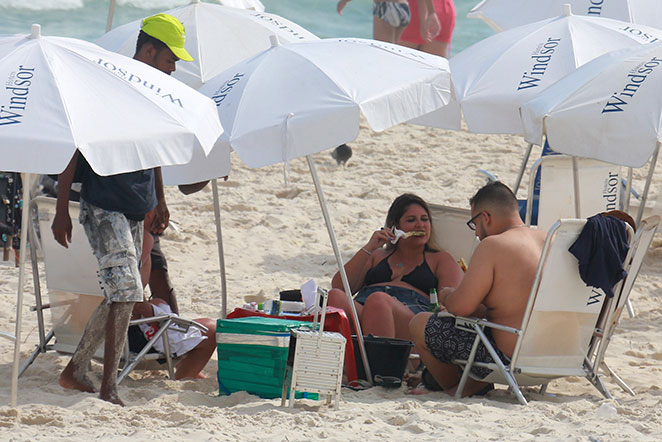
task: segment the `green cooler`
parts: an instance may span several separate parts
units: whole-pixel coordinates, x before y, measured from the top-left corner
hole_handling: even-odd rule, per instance
[[[234,392],[243,391],[265,398],[281,398],[283,382],[288,354],[290,337],[290,330],[303,326],[310,327],[310,322],[256,316],[231,319],[218,319],[216,333],[218,360],[218,378],[220,394],[228,395]]]

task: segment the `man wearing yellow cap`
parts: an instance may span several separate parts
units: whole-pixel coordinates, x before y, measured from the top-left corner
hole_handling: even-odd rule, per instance
[[[103,378],[99,394],[101,399],[124,406],[117,393],[117,374],[121,353],[134,304],[143,301],[144,296],[139,267],[142,249],[143,223],[146,214],[154,210],[154,221],[146,228],[157,234],[162,233],[169,223],[169,214],[164,195],[160,168],[109,176],[98,176],[77,150],[66,169],[59,175],[58,198],[52,230],[56,240],[66,248],[71,239],[72,226],[68,211],[69,194],[75,174],[82,184],[80,219],[99,264],[100,283],[103,287],[104,299],[89,320],[79,344],[71,360],[60,376],[59,382],[63,387],[88,392],[97,392],[86,373],[91,359],[105,337]],[[194,60],[184,48],[185,38],[185,27],[174,17],[166,14],[158,14],[143,20],[134,58],[168,74],[175,71],[175,62],[180,59],[188,61]]]

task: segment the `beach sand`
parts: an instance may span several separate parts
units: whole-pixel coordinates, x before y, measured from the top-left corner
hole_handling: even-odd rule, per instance
[[[457,400],[438,392],[415,397],[405,394],[405,388],[390,391],[377,387],[359,393],[343,388],[339,411],[324,405],[324,401],[298,400],[294,409],[279,408],[280,400],[265,400],[242,392],[218,397],[215,355],[205,369],[208,380],[169,381],[165,372],[134,372],[118,389],[127,406],[123,408],[98,400],[96,395],[64,390],[56,382],[69,357],[52,352],[39,356],[19,381],[18,408],[9,408],[10,380],[13,345],[0,339],[0,439],[21,441],[84,440],[339,440],[567,440],[590,441],[623,440],[660,440],[662,433],[662,242],[658,237],[649,253],[631,297],[638,315],[632,320],[625,313],[607,353],[607,363],[631,385],[638,395],[630,397],[611,380],[605,379],[616,400],[605,400],[583,377],[554,380],[543,397],[534,389],[525,390],[530,403],[521,407],[502,385],[486,397]],[[327,151],[314,156],[342,253],[346,260],[368,240],[373,230],[382,226],[386,211],[394,197],[404,192],[414,192],[431,202],[467,208],[468,198],[485,182],[478,169],[488,169],[510,185],[515,179],[525,145],[520,137],[479,135],[403,125],[379,134],[364,127],[352,147],[355,153],[345,168],[338,167]],[[229,181],[219,183],[230,309],[243,305],[245,296],[260,295],[273,300],[280,290],[297,288],[311,277],[327,289],[337,267],[305,159],[289,163],[289,185],[285,185],[282,165],[251,170],[234,157]],[[174,188],[166,189],[170,212],[182,230],[168,229],[162,241],[183,316],[220,318],[220,285],[211,186],[196,194],[185,197]],[[0,330],[13,333],[18,269],[4,262],[0,266]],[[28,268],[22,332],[22,358],[27,356],[37,342],[36,314],[28,309],[34,303],[31,272]],[[92,378],[100,382],[101,364],[93,363]],[[637,183],[641,189],[644,171],[636,171]]]

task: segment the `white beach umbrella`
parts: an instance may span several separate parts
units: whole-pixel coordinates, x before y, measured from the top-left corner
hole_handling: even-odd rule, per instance
[[[204,156],[223,132],[213,102],[184,84],[141,62],[103,49],[91,43],[76,39],[39,36],[39,25],[34,25],[33,35],[13,35],[0,37],[0,76],[4,86],[0,91],[0,157],[5,171],[51,174],[62,173],[77,148],[97,174],[108,175],[188,162],[197,148]]]
[[[315,153],[353,140],[358,136],[361,112],[374,130],[380,131],[443,107],[450,98],[450,72],[446,59],[396,45],[363,39],[328,39],[274,46],[250,59],[238,64],[205,84],[199,91],[215,100],[231,145],[243,161],[252,168],[285,161]]]
[[[662,27],[662,2],[658,0],[483,0],[468,13],[467,17],[481,19],[497,32],[510,29],[556,16],[563,4],[570,4],[577,15],[608,18],[653,27]]]
[[[264,12],[265,8],[263,4],[258,0],[218,0],[218,3],[224,6],[226,6],[243,9],[252,10],[260,12]]]
[[[54,174],[62,172],[77,148],[96,172],[101,175],[111,175],[189,161],[195,149],[208,153],[222,131],[213,102],[182,83],[143,63],[105,50],[93,44],[75,39],[40,36],[40,25],[33,25],[32,35],[0,36],[0,74],[5,86],[0,92],[0,155],[3,171],[26,172],[23,184],[23,201],[28,204],[31,174]],[[16,405],[19,366],[27,234],[21,234],[15,340],[11,398],[12,407]],[[28,232],[29,214],[27,207],[22,212],[22,226]]]
[[[229,7],[193,0],[189,4],[163,12],[178,18],[186,28],[186,50],[195,60],[191,62],[178,64],[178,70],[171,75],[196,89],[208,80],[237,63],[269,47],[269,35],[276,35],[284,42],[290,42],[317,39],[315,35],[289,20],[273,14]],[[109,50],[133,57],[142,20],[137,20],[116,28],[100,37],[95,43]]]
[[[653,156],[651,167],[637,218],[641,219],[662,135],[662,42],[654,44],[624,49],[606,54],[585,65],[561,80],[534,99],[524,104],[520,110],[527,140],[540,145],[544,134],[554,150],[562,153],[591,158],[631,167],[641,167]]]
[[[354,309],[346,273],[311,154],[354,140],[358,136],[361,112],[374,130],[380,131],[443,107],[450,98],[450,73],[446,59],[396,45],[364,39],[329,39],[280,45],[276,36],[271,37],[273,47],[233,67],[207,83],[199,90],[216,101],[221,120],[230,128],[227,134],[230,142],[241,159],[252,168],[284,162],[303,156],[307,158],[345,290]],[[358,343],[369,380],[371,376],[357,314],[353,310],[353,319],[359,338]]]
[[[615,20],[572,15],[566,6],[564,15],[519,27],[489,37],[462,51],[450,60],[456,97],[460,104],[465,120],[470,131],[480,133],[497,133],[522,134],[523,130],[519,115],[519,107],[580,66],[609,51],[662,40],[662,30],[640,26],[637,32],[632,32],[632,25]]]

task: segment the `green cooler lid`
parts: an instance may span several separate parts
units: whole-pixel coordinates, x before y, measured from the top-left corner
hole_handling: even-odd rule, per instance
[[[217,332],[222,333],[243,333],[264,334],[287,333],[292,329],[302,327],[300,326],[313,327],[311,322],[256,316],[248,317],[229,319],[217,319]]]

